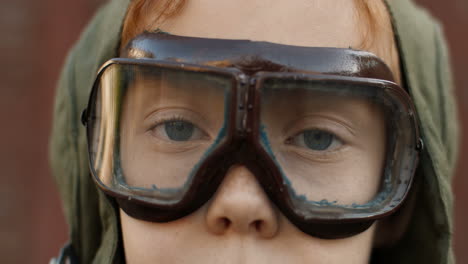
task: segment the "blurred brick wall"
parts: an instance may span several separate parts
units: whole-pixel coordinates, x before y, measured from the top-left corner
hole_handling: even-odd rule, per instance
[[[67,229],[60,206],[59,197],[50,173],[47,156],[48,136],[50,132],[52,107],[56,80],[67,51],[71,46],[97,7],[104,1],[100,0],[0,0],[0,31],[2,35],[0,42],[1,59],[0,68],[1,77],[0,114],[0,253],[1,263],[47,263],[50,258],[57,254],[59,248],[67,239]],[[415,0],[432,11],[434,15],[443,21],[451,50],[459,102],[460,116],[463,123],[464,131],[468,131],[468,75],[464,72],[468,67],[468,0]],[[468,146],[468,139],[464,138],[460,150],[461,158],[454,184],[457,200],[456,215],[455,246],[458,263],[468,263],[468,208],[462,205],[468,203],[468,178],[465,174],[468,170],[467,156]]]
[[[458,263],[463,264],[468,262],[468,191],[467,193],[468,185],[468,119],[468,76],[467,72],[468,66],[468,0],[448,0],[444,1],[438,0],[417,0],[417,2],[429,9],[433,15],[443,22],[449,45],[454,73],[459,112],[459,118],[462,123],[461,128],[462,141],[460,147],[460,158],[456,174],[453,183],[456,201],[455,208],[455,228],[454,233],[455,237],[454,244],[454,248]]]
[[[67,240],[67,228],[65,224],[58,193],[51,176],[48,164],[48,137],[50,132],[54,93],[56,80],[67,51],[76,39],[100,1],[95,0],[63,1],[59,0],[0,0],[0,54],[1,89],[0,100],[0,223],[0,263],[46,263]]]

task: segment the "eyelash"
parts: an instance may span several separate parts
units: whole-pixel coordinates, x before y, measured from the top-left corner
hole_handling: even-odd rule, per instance
[[[167,122],[172,121],[182,121],[194,124],[191,122],[186,118],[180,115],[173,115],[168,117],[163,117],[159,118],[154,122],[153,123],[148,130],[153,130],[158,126]]]
[[[287,138],[289,139],[294,137],[306,131],[315,130],[331,134],[332,135],[337,139],[344,143],[346,143],[342,136],[339,136],[335,129],[331,129],[327,126],[321,125],[314,125],[300,130],[294,133],[293,132],[293,136]]]

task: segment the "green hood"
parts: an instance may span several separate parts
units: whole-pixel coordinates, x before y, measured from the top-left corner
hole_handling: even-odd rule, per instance
[[[419,172],[422,178],[414,212],[407,232],[401,241],[393,248],[383,251],[378,263],[409,263],[448,264],[454,263],[451,244],[453,200],[451,188],[451,178],[456,161],[458,132],[453,93],[453,86],[446,45],[440,25],[426,12],[409,0],[388,0],[389,9],[392,15],[401,62],[404,81],[415,103],[419,117],[425,148],[421,156]],[[80,256],[81,263],[112,263],[114,258],[121,256],[118,216],[112,204],[95,186],[89,173],[85,130],[80,121],[81,112],[86,106],[91,87],[98,69],[106,60],[118,56],[121,27],[130,0],[112,0],[98,12],[68,56],[58,84],[54,113],[54,123],[51,141],[51,162],[55,178],[61,192],[66,219],[69,225],[71,241],[75,252]]]

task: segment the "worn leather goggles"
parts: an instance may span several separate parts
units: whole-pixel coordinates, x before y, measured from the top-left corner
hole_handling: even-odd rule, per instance
[[[370,53],[351,49],[300,47],[261,42],[183,37],[160,33],[144,33],[133,40],[125,49],[123,58],[112,59],[104,64],[98,74],[83,119],[87,129],[90,168],[95,182],[108,195],[115,198],[122,209],[130,216],[146,221],[163,222],[175,220],[194,212],[212,197],[230,168],[239,164],[247,167],[254,175],[269,198],[292,223],[305,233],[322,238],[339,238],[351,236],[366,230],[374,221],[395,212],[405,198],[410,188],[422,143],[419,137],[414,108],[409,95],[395,83],[388,67],[378,58]]]

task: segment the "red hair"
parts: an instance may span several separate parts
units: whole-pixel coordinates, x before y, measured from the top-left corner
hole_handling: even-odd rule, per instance
[[[150,31],[156,29],[166,19],[177,14],[183,7],[186,1],[187,0],[133,0],[130,4],[124,21],[122,34],[121,45],[122,49],[128,42],[128,41],[145,31]]]

